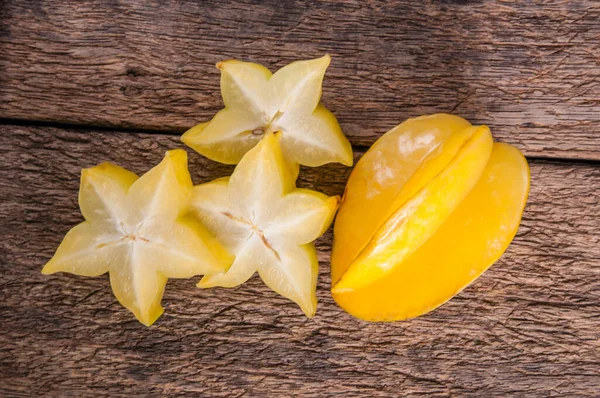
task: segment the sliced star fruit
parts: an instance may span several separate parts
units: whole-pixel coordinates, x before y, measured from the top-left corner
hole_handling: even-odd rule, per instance
[[[325,72],[330,62],[330,56],[326,55],[317,59],[294,62],[282,68],[273,74],[264,66],[253,63],[234,60],[219,62],[216,67],[221,71],[221,91],[225,108],[216,114],[212,120],[198,125],[187,131],[182,137],[183,142],[206,157],[219,162],[229,164],[237,164],[247,152],[269,133],[280,132],[282,150],[286,159],[293,163],[309,166],[318,166],[332,162],[338,162],[350,166],[353,162],[351,145],[343,134],[335,116],[320,103],[321,87]]]
[[[336,220],[332,258],[332,294],[337,303],[351,314],[361,319],[373,321],[401,320],[421,315],[439,306],[466,287],[500,257],[510,243],[518,228],[529,189],[529,170],[526,161],[517,149],[505,144],[493,144],[489,129],[484,126],[472,126],[465,120],[454,116],[439,114],[408,120],[386,134],[373,146],[357,164],[348,182],[346,193]]]
[[[82,171],[79,199],[80,208],[85,220],[68,232],[53,257],[41,271],[45,274],[64,272],[85,276],[97,276],[108,272],[113,291],[118,301],[133,313],[140,322],[149,327],[163,312],[161,301],[168,278],[188,278],[193,276],[223,272],[231,263],[233,259],[210,233],[189,214],[193,186],[187,167],[187,154],[182,150],[174,150],[166,153],[164,160],[140,178],[130,171],[107,162]]]
[[[316,191],[295,188],[295,174],[284,159],[280,145],[284,138],[283,133],[269,133],[258,144],[246,154],[237,166],[230,178],[224,178],[194,187],[192,204],[193,212],[235,258],[230,268],[224,273],[206,276],[198,283],[198,287],[205,288],[217,286],[232,287],[242,284],[256,272],[271,289],[298,304],[307,317],[312,317],[316,310],[316,286],[318,267],[316,251],[312,242],[325,232],[331,223],[339,201],[339,196],[329,197]]]

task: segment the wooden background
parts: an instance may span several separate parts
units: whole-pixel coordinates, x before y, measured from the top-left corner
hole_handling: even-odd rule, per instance
[[[298,0],[197,2],[96,0],[76,2],[0,0],[0,367],[0,396],[17,396],[335,396],[600,396],[600,1],[324,1],[316,3]],[[329,293],[330,231],[318,241],[320,268],[317,317],[308,321],[294,304],[274,294],[256,278],[236,289],[198,290],[190,280],[170,280],[164,299],[165,315],[147,329],[114,300],[106,277],[86,278],[67,275],[41,276],[40,271],[65,233],[81,219],[76,202],[80,169],[108,159],[141,174],[159,161],[167,149],[182,147],[177,137],[188,127],[210,118],[222,105],[216,61],[231,58],[260,62],[274,70],[295,59],[318,57],[327,52],[334,57],[324,84],[323,102],[333,110],[354,147],[357,160],[377,137],[408,117],[435,112],[453,112],[477,123],[489,124],[496,139],[514,144],[528,156],[532,174],[531,194],[518,235],[501,260],[471,286],[441,308],[416,320],[387,324],[358,322],[335,305]],[[335,164],[302,171],[298,185],[334,194],[342,193],[350,169]],[[196,183],[229,174],[233,170],[190,153],[191,172]]]

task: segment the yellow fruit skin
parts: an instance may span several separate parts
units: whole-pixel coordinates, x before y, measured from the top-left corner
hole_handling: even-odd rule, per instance
[[[360,289],[348,289],[333,293],[333,297],[340,306],[355,317],[369,321],[390,321],[407,319],[427,313],[450,299],[473,281],[501,256],[515,235],[519,225],[529,190],[529,168],[526,160],[518,150],[510,145],[496,143],[486,168],[476,185],[438,230],[415,252],[404,261],[396,265],[388,276]]]
[[[469,122],[459,117],[446,114],[435,114],[407,120],[382,136],[357,163],[349,179],[344,197],[335,222],[332,256],[332,283],[335,284],[382,224],[411,196],[419,190],[434,176],[444,169],[460,149],[461,139],[469,138],[458,133],[471,126]]]
[[[485,126],[467,128],[471,137],[459,151],[446,168],[434,177],[402,206],[393,213],[377,231],[367,245],[354,260],[333,288],[334,292],[360,289],[388,275],[429,238],[448,217],[465,197],[479,179],[490,157],[493,142],[489,129]],[[360,223],[353,228],[361,228]]]

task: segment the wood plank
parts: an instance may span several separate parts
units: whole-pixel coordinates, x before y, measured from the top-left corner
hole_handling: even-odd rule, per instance
[[[500,261],[456,298],[430,314],[411,321],[386,324],[364,323],[343,312],[330,298],[328,268],[331,231],[319,240],[320,275],[318,289],[319,306],[316,317],[308,321],[294,304],[274,294],[255,277],[239,288],[198,290],[192,280],[170,280],[164,300],[166,314],[151,328],[142,327],[113,297],[106,277],[86,278],[66,275],[42,276],[39,272],[68,229],[80,220],[77,199],[80,169],[108,159],[141,173],[160,160],[165,150],[181,146],[173,136],[6,126],[0,127],[0,229],[3,238],[0,245],[0,396],[33,395],[126,396],[131,394],[209,396],[382,396],[429,394],[441,396],[476,394],[490,396],[596,396],[600,388],[598,369],[600,358],[600,169],[597,164],[532,161],[532,191],[518,236]],[[300,185],[333,194],[342,192],[349,170],[337,165],[303,170]],[[191,155],[191,171],[196,183],[229,173],[232,169]]]
[[[0,117],[8,118],[181,132],[198,122],[208,120],[222,105],[219,93],[219,74],[213,64],[223,59],[236,58],[263,63],[274,69],[299,58],[317,57],[328,51],[334,57],[324,85],[324,103],[334,111],[354,145],[365,147],[390,128],[409,117],[436,112],[454,112],[476,123],[489,124],[498,140],[514,143],[529,156],[600,159],[600,23],[600,3],[593,1],[489,2],[453,1],[441,2],[328,0],[312,4],[299,0],[260,2],[245,1],[197,2],[162,1],[126,3],[100,0],[74,2],[26,1],[12,0],[0,4]]]

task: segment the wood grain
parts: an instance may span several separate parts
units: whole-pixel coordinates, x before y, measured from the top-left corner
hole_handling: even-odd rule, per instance
[[[77,205],[79,170],[107,159],[142,173],[160,160],[165,150],[181,146],[174,136],[5,126],[0,129],[0,285],[0,396],[128,396],[132,395],[163,396],[365,396],[378,397],[403,395],[556,396],[597,396],[600,384],[600,169],[597,164],[532,161],[532,190],[519,234],[501,260],[464,292],[429,315],[408,322],[374,324],[357,321],[338,308],[330,297],[328,269],[331,231],[319,240],[320,275],[318,289],[319,305],[316,318],[308,321],[294,304],[274,294],[257,277],[237,289],[196,290],[193,280],[170,280],[164,300],[166,313],[151,329],[143,326],[114,300],[106,277],[86,278],[68,275],[42,276],[39,272],[68,229],[81,219]],[[303,170],[300,185],[333,194],[342,192],[349,170],[339,165]],[[191,171],[196,183],[231,173],[231,168],[191,155]]]
[[[332,0],[313,2],[303,0],[237,1],[203,2],[179,1],[117,2],[105,0],[70,1],[0,1],[0,117],[6,118],[179,132],[201,121],[208,120],[222,105],[219,93],[219,75],[213,64],[223,59],[236,58],[263,63],[274,70],[298,58],[317,57],[328,51],[334,58],[324,84],[324,103],[334,111],[355,147],[370,145],[377,137],[406,118],[434,112],[453,112],[477,123],[489,124],[497,139],[515,144],[529,156],[600,159],[600,111],[600,4],[596,1],[418,1],[374,1]]]

